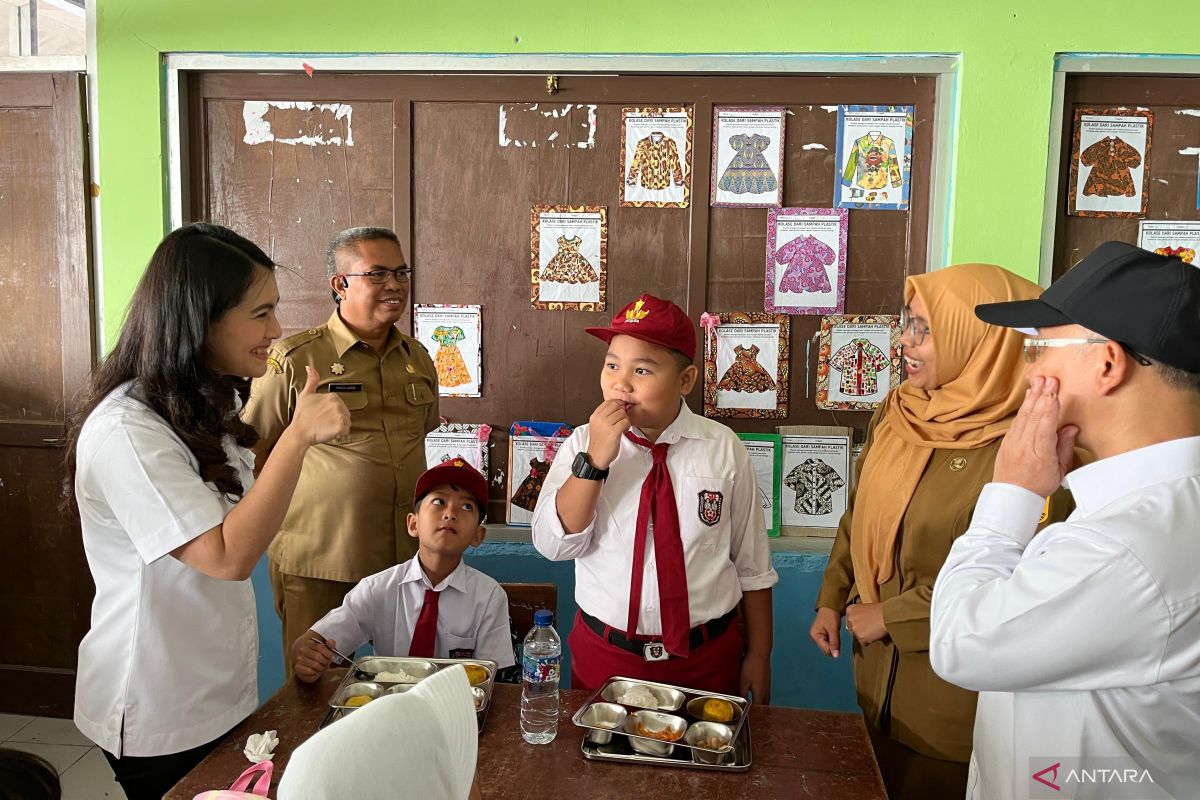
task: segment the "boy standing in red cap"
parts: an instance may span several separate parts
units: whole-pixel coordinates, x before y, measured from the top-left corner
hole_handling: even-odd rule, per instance
[[[342,605],[331,611],[291,645],[295,676],[308,683],[316,680],[331,665],[333,646],[349,654],[370,640],[377,655],[449,658],[477,658],[495,661],[500,669],[515,665],[510,633],[507,597],[497,581],[461,562],[465,549],[482,543],[486,533],[482,518],[488,501],[486,477],[459,458],[426,470],[417,481],[414,493],[414,511],[407,516],[408,534],[420,541],[415,558],[363,579],[347,595]]]
[[[567,642],[572,654],[572,687],[594,690],[615,674],[711,691],[752,695],[756,703],[770,701],[771,587],[779,580],[771,564],[755,474],[742,441],[725,425],[694,415],[683,401],[697,381],[695,329],[684,311],[673,303],[645,294],[615,315],[611,326],[586,330],[609,344],[599,378],[604,400],[562,446],[544,482],[532,523],[534,546],[550,560],[575,559],[578,614]],[[734,616],[741,605],[746,638]]]

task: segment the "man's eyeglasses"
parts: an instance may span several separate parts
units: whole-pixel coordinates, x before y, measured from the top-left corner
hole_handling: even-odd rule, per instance
[[[915,346],[921,346],[931,331],[928,327],[918,327],[916,320],[911,314],[911,309],[906,305],[902,310],[900,316],[900,333],[903,334],[907,332],[912,339]]]
[[[1039,339],[1025,338],[1024,343],[1024,356],[1027,363],[1032,364],[1036,362],[1047,348],[1058,348],[1076,345],[1105,343],[1113,340],[1102,338],[1079,338]],[[1116,342],[1137,364],[1144,366],[1152,365],[1151,361],[1124,343]]]
[[[406,266],[394,269],[380,268],[373,269],[369,271],[356,273],[346,273],[346,277],[366,277],[372,284],[381,285],[386,284],[391,276],[395,278],[397,283],[402,284],[407,283],[411,277],[411,268]]]

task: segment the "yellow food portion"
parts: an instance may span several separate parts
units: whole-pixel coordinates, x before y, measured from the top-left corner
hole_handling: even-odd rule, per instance
[[[726,723],[732,720],[734,715],[734,709],[731,703],[727,701],[713,698],[705,701],[703,705],[702,714],[705,719],[710,721]]]
[[[373,699],[368,695],[355,695],[350,697],[345,701],[344,705],[348,707],[353,707],[355,708],[363,706],[371,701]]]
[[[466,664],[464,668],[471,685],[478,685],[486,682],[488,675],[487,670],[482,666],[474,664]]]

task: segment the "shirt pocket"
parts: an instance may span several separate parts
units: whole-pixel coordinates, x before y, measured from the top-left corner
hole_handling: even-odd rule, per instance
[[[361,410],[367,406],[369,401],[366,391],[361,390],[356,392],[339,392],[331,393],[343,400],[348,410],[353,411]]]
[[[405,427],[411,435],[418,437],[424,437],[426,420],[431,406],[437,398],[436,393],[436,388],[426,381],[418,380],[409,380],[404,385],[404,397],[406,402]]]
[[[461,636],[450,634],[444,634],[439,637],[446,648],[447,656],[451,658],[471,658],[475,657],[476,644],[476,638],[472,636]]]
[[[687,475],[676,479],[677,487],[676,495],[680,500],[678,511],[682,538],[686,549],[693,540],[708,550],[716,550],[723,541],[727,550],[731,526],[731,495],[733,484],[732,479],[693,475]]]

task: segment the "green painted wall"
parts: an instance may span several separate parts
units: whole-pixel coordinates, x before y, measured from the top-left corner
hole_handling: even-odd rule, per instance
[[[989,261],[1036,278],[1039,256],[1054,56],[1057,52],[1177,53],[1196,44],[1190,33],[1200,28],[1200,4],[1192,0],[1079,0],[1011,0],[1001,3],[922,0],[871,6],[859,17],[852,3],[775,0],[756,5],[752,16],[723,0],[685,0],[679,3],[650,3],[645,0],[538,2],[371,0],[190,0],[97,0],[97,63],[104,306],[107,340],[111,345],[134,286],[166,224],[162,53],[184,51],[321,53],[414,52],[465,53],[961,53],[949,261]]]

